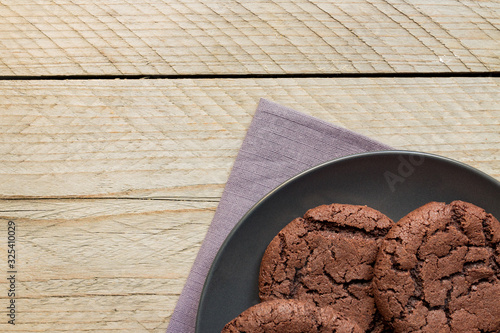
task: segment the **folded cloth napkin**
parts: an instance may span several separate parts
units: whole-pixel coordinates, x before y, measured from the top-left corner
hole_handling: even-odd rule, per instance
[[[166,333],[194,333],[198,304],[207,273],[221,245],[231,230],[250,208],[269,192],[288,179],[312,167],[327,161],[344,156],[362,152],[391,149],[391,147],[377,142],[369,138],[261,98],[255,114],[234,164],[215,214],[169,323]]]

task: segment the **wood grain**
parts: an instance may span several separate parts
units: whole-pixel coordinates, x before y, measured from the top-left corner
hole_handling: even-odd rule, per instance
[[[20,2],[1,2],[0,10],[0,76],[91,75],[159,75],[325,73],[483,72],[500,70],[500,4],[494,0],[473,1],[469,0],[421,1],[389,0],[352,0],[329,1],[321,0],[237,1],[209,0],[143,0],[139,2],[113,1],[27,0]]]
[[[148,80],[34,81],[16,81],[0,82],[0,195],[4,197],[33,197],[172,196],[172,190],[189,195],[193,187],[206,184],[199,196],[218,196],[228,174],[260,97],[269,99],[366,135],[400,149],[420,150],[443,155],[468,163],[500,179],[498,156],[500,145],[500,105],[497,98],[500,91],[498,78],[345,79]]]
[[[1,201],[2,214],[16,222],[16,251],[17,255],[16,296],[17,314],[15,327],[4,320],[0,321],[1,332],[164,332],[195,256],[198,250],[214,211],[216,203],[199,203],[197,208],[180,202],[123,200],[113,201],[99,199],[95,201],[88,200],[47,202],[26,200],[11,202]],[[0,303],[7,305],[7,279],[0,279]],[[0,235],[7,235],[7,219],[0,219]],[[6,256],[6,237],[0,237],[1,252]],[[6,307],[2,306],[1,315],[6,318],[7,312]],[[26,217],[18,218],[22,211]],[[122,209],[125,203],[129,209]]]

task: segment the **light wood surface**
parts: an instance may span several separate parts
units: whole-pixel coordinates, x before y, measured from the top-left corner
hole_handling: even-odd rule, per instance
[[[500,3],[496,1],[407,1],[389,0],[321,1],[291,0],[257,1],[143,0],[134,2],[108,1],[27,0],[0,3],[0,254],[0,332],[164,332],[214,213],[235,158],[260,98],[265,98],[376,139],[395,148],[429,152],[453,158],[500,179],[500,79],[497,74],[500,67]],[[17,315],[15,327],[8,324],[7,221],[16,222]],[[355,74],[369,77],[318,77],[322,74]],[[239,78],[208,78],[206,75],[239,74]],[[258,78],[258,74],[285,74],[291,77]],[[157,75],[152,79],[138,79],[129,75]],[[394,73],[396,77],[374,77],[368,75]],[[44,80],[43,76],[61,76],[62,80]],[[473,76],[445,75],[463,71]],[[178,79],[179,75],[192,75],[187,79]],[[118,81],[105,75],[122,77]],[[177,75],[177,79],[160,76]]]
[[[396,0],[347,0],[331,1],[317,0],[236,1],[214,0],[170,0],[114,1],[26,0],[0,3],[0,76],[23,75],[78,75],[171,74],[340,73],[396,72],[480,72],[500,70],[500,6],[498,1],[492,0],[473,1],[469,0],[412,1]]]
[[[12,197],[139,196],[162,196],[171,194],[172,188],[211,184],[217,187],[217,196],[224,183],[260,97],[266,98],[366,135],[397,148],[427,151],[460,160],[497,177],[500,172],[495,166],[500,145],[500,103],[497,98],[500,90],[498,78],[329,78],[303,79],[116,80],[64,81],[0,81],[0,144],[2,169],[0,173],[0,195],[7,198]]]

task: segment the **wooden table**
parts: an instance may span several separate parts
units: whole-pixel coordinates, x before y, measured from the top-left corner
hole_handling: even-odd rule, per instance
[[[436,153],[464,162],[500,180],[500,76],[500,2],[493,0],[402,1],[398,0],[283,0],[267,1],[177,0],[107,1],[27,0],[0,3],[0,250],[3,258],[0,264],[0,332],[164,332],[219,200],[232,165],[260,97],[263,97],[369,136],[394,147]],[[15,222],[15,282],[16,326],[9,323],[8,222]]]

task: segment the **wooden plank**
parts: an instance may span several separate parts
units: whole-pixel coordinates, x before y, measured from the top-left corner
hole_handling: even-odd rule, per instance
[[[500,3],[494,0],[474,1],[470,0],[418,1],[390,0],[342,0],[336,1],[314,0],[245,1],[199,0],[144,0],[140,2],[112,1],[27,0],[0,3],[0,76],[87,75],[146,75],[322,73],[429,72],[479,72],[500,70]]]
[[[8,220],[16,224],[15,247],[17,258],[15,266],[16,317],[14,326],[7,322],[9,300],[7,291],[10,287],[6,272],[3,268],[4,277],[0,281],[0,296],[1,310],[0,332],[164,332],[218,202],[197,203],[195,208],[190,202],[157,200],[100,200],[18,200],[12,201],[0,200],[0,252],[7,259],[7,232]]]
[[[399,149],[419,150],[442,155],[467,163],[499,179],[500,119],[500,78],[387,78],[383,79],[357,78],[304,78],[298,79],[140,80],[40,81],[0,81],[0,196],[4,198],[72,198],[127,197],[209,200],[219,197],[260,97],[263,97],[366,135]]]

